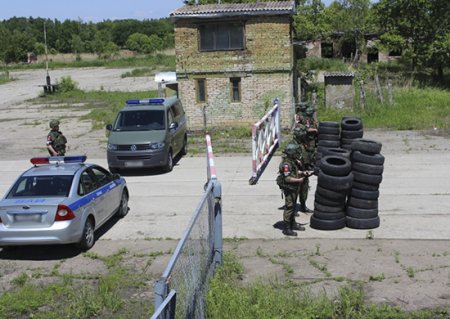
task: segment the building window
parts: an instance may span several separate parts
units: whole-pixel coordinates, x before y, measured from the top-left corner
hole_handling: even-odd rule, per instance
[[[231,23],[223,23],[221,24],[208,24],[199,26],[200,40],[199,47],[200,45],[200,51],[209,51],[232,50],[237,50],[244,49],[244,29],[243,25],[239,24]]]
[[[240,102],[241,100],[241,78],[230,78],[231,92],[231,101],[234,102]]]
[[[196,98],[197,102],[206,102],[206,79],[196,79]]]

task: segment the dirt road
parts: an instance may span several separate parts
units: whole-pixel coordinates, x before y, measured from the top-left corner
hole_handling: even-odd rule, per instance
[[[279,159],[275,157],[257,186],[248,186],[251,156],[229,158],[223,154],[218,154],[216,163],[223,186],[224,236],[232,239],[226,241],[224,249],[239,256],[245,268],[244,283],[259,279],[289,279],[309,284],[313,291],[326,292],[328,296],[333,296],[338,286],[348,283],[359,282],[363,283],[368,302],[393,304],[407,310],[450,305],[450,171],[446,165],[449,161],[450,139],[438,130],[427,132],[389,132],[376,130],[367,132],[367,137],[383,142],[382,152],[386,159],[380,206],[381,226],[373,232],[374,238],[370,240],[368,231],[354,231],[346,229],[336,232],[321,232],[309,228],[296,239],[286,239],[271,225],[281,217],[281,200],[274,181],[274,175]],[[101,256],[111,256],[119,251],[123,253],[123,265],[148,277],[148,284],[136,290],[130,298],[152,302],[153,291],[152,282],[160,276],[177,241],[163,238],[179,238],[199,199],[204,181],[203,159],[186,158],[168,175],[126,176],[131,191],[130,213],[125,219],[111,222],[102,229],[92,252]],[[45,142],[49,118],[62,118],[61,129],[69,138],[73,153],[86,153],[90,158],[104,165],[106,139],[104,130],[92,130],[91,122],[78,119],[88,111],[70,107],[33,104],[28,100],[38,95],[42,89],[37,86],[45,79],[45,71],[11,73],[16,81],[0,86],[0,122],[4,130],[0,140],[2,154],[0,160],[0,190],[2,195],[20,171],[28,166],[27,160],[31,155],[46,155]],[[34,247],[0,252],[0,293],[10,289],[12,280],[22,273],[43,274],[35,280],[51,282],[59,279],[64,274],[85,274],[87,285],[90,279],[109,271],[103,261],[84,255],[70,247]],[[52,80],[69,74],[83,89],[142,90],[155,87],[148,78],[121,79],[120,75],[129,70],[93,69],[51,71]],[[313,195],[312,191],[307,203],[312,207]],[[302,215],[300,220],[307,223],[309,216]],[[166,189],[171,189],[176,196],[172,198]]]

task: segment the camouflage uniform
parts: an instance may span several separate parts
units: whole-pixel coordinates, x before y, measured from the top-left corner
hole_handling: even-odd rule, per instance
[[[301,161],[301,167],[298,168],[302,171],[311,171],[314,169],[315,157],[315,148],[312,147],[307,133],[305,129],[297,128],[294,131],[294,138],[292,142],[299,145],[297,158]],[[299,191],[300,211],[303,212],[311,212],[306,206],[306,202],[308,194],[309,188],[309,180],[308,176],[304,176],[304,181],[299,187]]]
[[[296,223],[294,214],[295,210],[295,205],[297,200],[299,187],[299,182],[294,182],[289,179],[292,178],[302,178],[299,174],[299,168],[296,162],[296,155],[298,150],[298,146],[290,143],[286,146],[285,153],[279,166],[279,173],[282,177],[284,181],[282,189],[285,199],[285,203],[283,215],[284,226],[283,234],[293,236],[298,234],[292,230],[303,230],[305,229]]]
[[[66,151],[66,146],[67,140],[65,136],[58,130],[59,126],[59,121],[53,120],[50,123],[51,131],[48,133],[47,138],[47,145],[51,145],[55,151],[56,151],[58,156],[64,156]],[[50,150],[48,150],[50,155],[54,156]]]

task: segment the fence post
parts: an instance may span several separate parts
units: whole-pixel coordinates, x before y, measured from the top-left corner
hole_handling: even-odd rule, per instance
[[[222,208],[221,203],[222,191],[221,184],[216,178],[213,182],[213,195],[215,199],[214,212],[214,232],[215,236],[214,241],[214,262],[216,265],[222,264],[223,258],[222,252],[223,247],[222,230]]]
[[[392,84],[392,80],[390,79],[389,78],[387,83],[388,89],[388,102],[391,107],[393,103],[393,99]]]
[[[162,277],[164,278],[162,278],[155,282],[155,297],[154,306],[155,310],[158,309],[161,304],[163,304],[164,301],[167,295],[167,291],[166,278]]]
[[[383,103],[384,101],[383,94],[381,88],[380,82],[379,79],[378,74],[375,74],[374,78],[375,80],[376,86],[378,97],[380,102]]]
[[[360,106],[363,111],[365,108],[365,103],[366,105],[365,98],[364,85],[364,81],[362,80],[360,80]]]

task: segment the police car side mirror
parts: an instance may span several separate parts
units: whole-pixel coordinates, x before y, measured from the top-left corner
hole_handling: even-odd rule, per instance
[[[116,173],[115,172],[112,176],[114,181],[115,180],[116,180],[121,178],[120,174]]]
[[[112,125],[111,124],[107,124],[106,127],[107,130],[110,131],[112,130]]]

